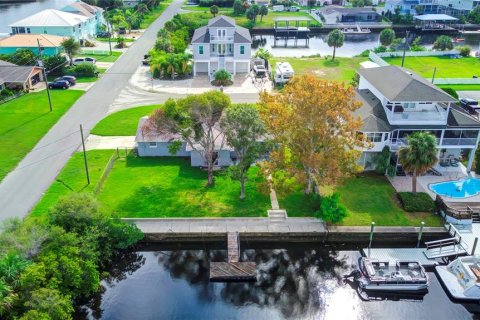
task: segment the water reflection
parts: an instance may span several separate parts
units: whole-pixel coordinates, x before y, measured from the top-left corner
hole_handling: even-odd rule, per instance
[[[129,253],[119,258],[120,264],[116,264],[109,277],[103,284],[105,290],[83,306],[75,319],[283,319],[472,319],[476,307],[452,303],[443,291],[434,274],[430,274],[431,282],[429,293],[423,296],[373,295],[364,296],[353,282],[344,282],[343,275],[349,273],[359,257],[359,251],[337,251],[322,247],[302,244],[288,245],[276,244],[277,248],[246,249],[242,251],[242,260],[256,261],[258,268],[258,281],[253,283],[210,283],[208,276],[209,261],[226,261],[226,251],[214,246],[205,246],[201,249],[180,247],[176,249],[168,248],[158,248],[152,252]]]

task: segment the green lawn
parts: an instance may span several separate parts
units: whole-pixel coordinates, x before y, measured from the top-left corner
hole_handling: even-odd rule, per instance
[[[81,76],[76,77],[77,81],[77,83],[83,83],[94,82],[98,80],[100,76],[101,75],[106,72],[106,69],[104,68],[97,68],[97,70],[99,73],[99,77]],[[55,81],[53,80],[59,76],[47,76],[47,80],[50,82]],[[68,73],[69,72],[65,73],[68,74]],[[71,88],[74,89],[74,88],[75,87]]]
[[[0,180],[2,180],[35,145],[84,92],[73,90],[52,90],[51,95],[53,108],[53,112],[49,111],[48,101],[46,92],[30,93],[16,99],[0,105]]]
[[[419,226],[421,221],[424,221],[427,226],[442,226],[442,220],[438,216],[427,213],[409,213],[401,209],[395,194],[395,190],[384,176],[372,176],[368,175],[347,179],[344,184],[337,187],[337,191],[340,195],[341,201],[346,207],[348,211],[348,215],[340,225],[349,226],[369,225],[373,221],[379,226]],[[311,216],[317,207],[312,199],[303,195],[301,191],[288,196],[279,197],[280,206],[286,209],[289,216]]]
[[[95,41],[104,42],[109,42],[109,38],[105,38],[97,37],[96,36]],[[113,47],[116,43],[115,37],[114,39],[113,36],[110,40],[112,43],[112,50],[113,48]],[[134,42],[134,39],[130,38],[125,38],[124,36],[125,42]]]
[[[307,12],[277,12],[269,11],[268,15],[263,17],[262,22],[260,16],[257,17],[257,21],[254,27],[259,28],[268,28],[274,26],[274,19],[280,17],[305,17],[310,18],[310,27],[319,26],[318,22],[313,19]],[[193,16],[196,20],[201,22],[201,24],[206,25],[209,19],[213,18],[213,15],[209,11],[209,7],[206,14],[203,10],[197,10],[185,14],[189,16]],[[237,24],[244,27],[248,27],[249,21],[245,15],[237,16],[233,16],[233,9],[228,9],[221,12],[223,14],[234,18]]]
[[[424,77],[431,80],[435,66],[436,68],[436,78],[472,78],[473,75],[480,75],[480,59],[473,57],[467,57],[458,59],[454,59],[447,57],[406,57],[405,60],[404,67],[412,70]],[[397,57],[393,58],[384,58],[384,60],[393,65],[401,65],[402,57]]]
[[[226,171],[216,172],[215,186],[211,188],[205,188],[207,175],[205,171],[190,166],[190,161],[186,159],[174,158],[139,158],[131,154],[125,159],[118,159],[99,194],[98,199],[103,210],[111,210],[120,217],[199,217],[266,216],[266,211],[270,206],[269,196],[260,194],[257,190],[256,183],[258,178],[256,174],[258,169],[254,167],[250,170],[246,188],[247,199],[241,201],[239,197],[239,182],[231,180]],[[37,217],[44,215],[52,205],[56,203],[60,197],[71,192],[92,192],[104,168],[112,154],[111,150],[107,151],[95,150],[87,153],[89,163],[91,182],[90,186],[86,185],[82,153],[75,154],[46,193],[31,215]]]
[[[165,0],[161,2],[157,8],[155,8],[147,13],[142,21],[140,25],[140,29],[145,29],[159,17],[172,1],[173,0]]]
[[[107,116],[98,123],[91,131],[92,134],[103,136],[132,136],[136,134],[136,132],[139,120],[142,117],[150,114],[155,109],[159,108],[159,105],[154,105],[150,106],[146,106],[133,108],[120,111]]]
[[[271,65],[274,66],[276,62],[283,61],[289,62],[292,66],[296,74],[302,74],[311,73],[321,78],[332,80],[348,82],[353,78],[355,71],[359,69],[359,64],[364,61],[368,61],[368,58],[360,57],[354,57],[350,58],[338,57],[332,63],[331,58],[319,57],[291,58],[278,58],[276,57],[270,60]]]
[[[451,88],[457,91],[479,91],[480,89],[480,84],[478,85],[470,85],[466,84],[468,85],[437,85],[441,88]]]
[[[114,51],[113,50],[111,55],[87,54],[86,55],[88,56],[96,59],[98,63],[99,62],[115,62],[122,54],[122,52]],[[112,46],[113,47],[114,43]]]

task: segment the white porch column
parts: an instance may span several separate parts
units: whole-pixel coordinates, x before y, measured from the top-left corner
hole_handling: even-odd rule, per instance
[[[470,149],[470,153],[467,167],[467,172],[470,172],[473,164],[473,161],[475,157],[475,155],[477,148],[473,148],[475,149]]]
[[[208,76],[210,76],[210,61],[208,61]]]
[[[233,63],[233,75],[236,75],[236,66],[237,62],[235,60]]]
[[[193,65],[193,76],[196,76],[196,62],[194,62]]]

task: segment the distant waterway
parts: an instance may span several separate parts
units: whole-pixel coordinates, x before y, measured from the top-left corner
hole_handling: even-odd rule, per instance
[[[382,295],[370,296],[358,290],[356,283],[344,280],[343,275],[348,274],[357,263],[360,253],[357,249],[342,247],[326,247],[321,244],[286,243],[256,244],[242,241],[241,260],[257,262],[258,281],[250,283],[213,283],[209,281],[208,261],[226,261],[225,244],[197,243],[193,245],[178,244],[162,245],[126,253],[118,257],[109,271],[112,276],[103,282],[103,290],[89,302],[79,307],[75,319],[129,320],[144,319],[241,319],[272,320],[276,319],[363,320],[387,319],[391,320],[420,319],[450,320],[455,319],[478,319],[480,305],[455,303],[450,300],[433,272],[429,272],[430,280],[429,293],[420,296]]]
[[[70,3],[74,2],[76,0],[37,0],[36,2],[12,3],[0,3],[0,34],[3,34],[11,32],[11,29],[7,26],[17,21],[36,13],[46,9],[60,9]]]

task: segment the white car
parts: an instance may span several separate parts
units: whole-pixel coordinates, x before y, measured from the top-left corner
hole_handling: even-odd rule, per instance
[[[80,64],[85,63],[95,64],[96,63],[96,59],[89,57],[78,57],[73,59],[73,64],[76,65]]]

